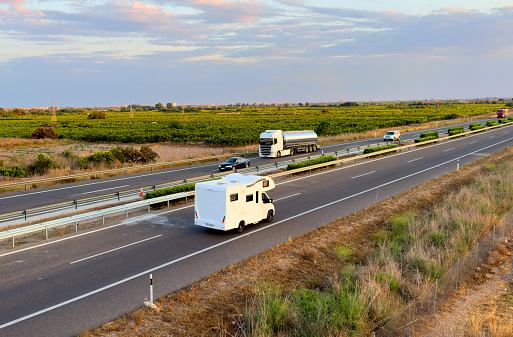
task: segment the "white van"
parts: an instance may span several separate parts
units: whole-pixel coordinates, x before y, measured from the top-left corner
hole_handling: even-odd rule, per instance
[[[384,136],[384,141],[392,141],[397,140],[395,141],[400,141],[400,132],[398,131],[388,131]]]
[[[271,221],[274,216],[275,212],[273,201],[265,192],[274,188],[275,184],[271,178],[259,176],[246,175],[238,173],[235,173],[224,176],[223,179],[197,183],[195,186],[195,224],[201,226],[218,230],[227,231],[235,228],[239,233],[243,231],[246,226],[250,224],[257,223],[264,219]]]

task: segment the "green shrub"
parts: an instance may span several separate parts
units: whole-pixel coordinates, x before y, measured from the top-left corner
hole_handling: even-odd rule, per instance
[[[31,173],[44,174],[50,169],[54,168],[54,163],[52,159],[46,157],[42,154],[38,154],[37,158],[33,164],[29,166],[29,169]]]
[[[288,164],[286,170],[292,170],[306,167],[323,163],[337,160],[337,158],[333,156],[326,156],[318,158],[304,161],[299,163],[293,164]]]
[[[499,119],[496,121],[500,124],[507,123],[508,122],[507,119]]]
[[[26,175],[26,173],[23,169],[16,165],[17,166],[13,166],[9,169],[5,168],[0,166],[0,176],[8,176],[12,179],[11,180],[15,178],[16,177],[21,177]]]
[[[414,139],[414,143],[418,143],[425,142],[431,140],[436,139],[439,137],[437,136],[426,136],[428,137],[417,138],[419,139]]]
[[[335,247],[334,251],[338,258],[342,261],[346,261],[349,257],[353,255],[353,250],[352,252],[351,248],[341,245]]]
[[[462,131],[458,133],[464,132],[464,128],[460,126],[461,127],[453,127],[448,129],[448,132],[449,134],[454,131],[460,130]]]
[[[438,138],[439,134],[438,131],[432,131],[434,132],[421,133],[419,137],[419,138],[432,137]]]
[[[191,183],[189,184],[175,186],[168,188],[164,189],[160,189],[152,192],[148,192],[144,195],[144,199],[148,199],[157,198],[162,196],[174,194],[178,193],[191,191],[195,189],[195,183]]]
[[[462,128],[461,130],[457,129],[459,130],[454,130],[449,132],[448,135],[451,136],[459,134],[464,133],[464,131]]]
[[[486,123],[486,127],[487,125],[488,127],[498,125],[498,123],[494,121],[489,121]]]
[[[475,126],[470,129],[472,131],[478,130],[486,128],[485,126],[481,125],[479,126]]]
[[[364,154],[372,153],[385,150],[390,149],[397,147],[397,145],[390,144],[390,145],[379,146],[379,147],[367,148],[363,151],[363,155]]]

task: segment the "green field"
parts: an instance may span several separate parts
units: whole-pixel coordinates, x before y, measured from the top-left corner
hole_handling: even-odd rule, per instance
[[[183,114],[180,110],[160,111],[135,111],[132,119],[128,112],[108,111],[106,119],[88,119],[86,112],[58,112],[58,126],[56,130],[61,137],[81,141],[132,143],[162,142],[167,141],[175,143],[202,143],[216,145],[244,145],[258,142],[259,134],[267,129],[296,130],[315,130],[320,136],[359,132],[383,128],[402,126],[440,120],[491,113],[504,106],[503,104],[469,104],[455,103],[441,104],[438,110],[432,105],[420,103],[354,106],[286,107],[206,108],[188,108]],[[6,114],[0,117],[0,138],[30,138],[33,131],[39,126],[51,123],[51,115],[29,115],[16,117]]]

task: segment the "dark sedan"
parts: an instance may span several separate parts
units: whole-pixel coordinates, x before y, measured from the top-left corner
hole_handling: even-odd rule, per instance
[[[233,157],[218,165],[220,171],[232,170],[249,167],[250,166],[250,162],[248,159],[240,157]]]

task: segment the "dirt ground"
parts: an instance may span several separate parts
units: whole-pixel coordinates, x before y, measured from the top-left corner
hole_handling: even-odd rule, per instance
[[[417,336],[424,337],[444,337],[449,336],[454,337],[477,336],[512,336],[513,312],[513,260],[511,252],[507,252],[507,257],[492,266],[484,265],[479,268],[470,281],[466,282],[435,314],[426,326],[425,333]],[[511,236],[508,240],[510,250],[512,241]]]

